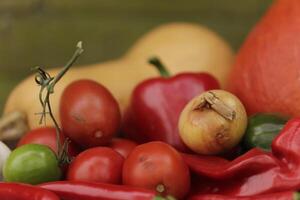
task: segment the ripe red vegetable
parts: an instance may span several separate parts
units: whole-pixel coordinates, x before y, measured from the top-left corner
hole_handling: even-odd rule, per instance
[[[66,87],[62,95],[60,103],[60,118],[63,132],[74,141],[83,147],[90,147],[103,145],[107,144],[111,141],[112,137],[116,135],[119,128],[121,115],[119,107],[117,102],[110,92],[105,87],[94,81],[88,80],[78,80]]]
[[[300,149],[300,117],[289,120],[288,122],[272,142],[272,152],[267,152],[257,148],[253,148],[244,154],[231,161],[226,160],[219,157],[182,154],[185,161],[193,172],[194,176],[192,192],[193,195],[212,194],[224,195],[233,197],[240,196],[251,196],[255,195],[279,192],[289,190],[297,191],[300,187],[300,159],[299,155]],[[281,198],[285,200],[290,198]]]
[[[256,26],[247,38],[237,56],[236,62],[229,78],[229,90],[238,96],[244,104],[249,114],[260,112],[277,112],[294,116],[299,116],[300,110],[300,106],[299,102],[300,96],[299,88],[300,82],[300,29],[300,0],[277,0],[262,19]]]
[[[37,128],[30,131],[23,136],[20,140],[17,145],[18,147],[27,144],[40,144],[45,145],[49,147],[56,153],[57,153],[57,149],[56,130],[54,127],[40,127],[42,128]],[[71,157],[78,155],[78,151],[72,142],[70,141],[68,145],[68,150],[70,158]],[[65,142],[66,138],[64,134],[60,134],[60,141],[62,146],[64,142]]]
[[[95,147],[84,151],[79,154],[72,162],[69,167],[67,174],[67,179],[74,181],[89,181],[98,182],[120,184],[122,177],[122,168],[124,160],[123,156],[122,156],[117,152],[110,148],[106,147]]]
[[[61,199],[66,200],[154,200],[156,195],[155,191],[145,189],[141,188],[133,187],[122,185],[116,185],[110,184],[89,182],[75,181],[60,181],[56,182],[52,182],[39,185],[42,188],[52,191],[58,195]]]
[[[170,78],[163,65],[156,59],[151,60],[161,72],[163,77],[159,77],[146,80],[139,84],[133,91],[129,107],[125,114],[123,126],[122,130],[127,137],[140,143],[152,141],[162,141],[171,145],[181,151],[188,152],[189,150],[180,138],[178,128],[179,115],[186,104],[194,97],[205,91],[219,88],[219,85],[216,79],[207,73],[181,73]]]
[[[122,138],[113,138],[109,146],[110,147],[119,153],[125,158],[127,158],[130,153],[138,144],[135,142],[134,141]]]
[[[182,157],[174,148],[167,144],[162,142],[157,141],[143,144],[136,147],[130,154],[124,163],[123,170],[123,184],[128,185],[146,188],[150,189],[155,190],[163,195],[171,195],[175,197],[180,199],[185,197],[189,190],[190,186],[190,177],[189,170]]]
[[[204,194],[192,196],[187,199],[190,200],[298,200],[300,196],[300,195],[298,192],[294,191],[282,191],[284,192],[270,193],[260,195],[244,196],[232,196],[222,195],[208,194]]]
[[[52,192],[45,189],[36,187],[31,185],[16,183],[0,183],[0,199],[3,200],[26,200],[30,199],[35,200],[59,200],[60,198]]]

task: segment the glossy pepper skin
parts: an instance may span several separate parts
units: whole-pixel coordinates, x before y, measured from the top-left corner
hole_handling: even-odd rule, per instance
[[[197,195],[189,197],[188,200],[299,200],[300,198],[300,194],[294,191],[285,191],[283,192],[273,193],[260,195],[252,196],[238,197],[219,195]]]
[[[46,189],[55,193],[64,200],[154,200],[156,196],[155,191],[139,188],[132,187],[123,185],[115,185],[111,184],[90,182],[76,181],[59,181],[57,182],[51,182],[39,185],[39,187]]]
[[[285,117],[276,114],[266,113],[259,113],[249,117],[247,129],[242,141],[244,150],[248,150],[252,148],[257,147],[267,151],[271,151],[271,144],[273,140],[279,133],[282,129],[286,123],[288,119]]]
[[[171,145],[180,151],[186,152],[188,149],[184,144],[180,138],[178,130],[178,124],[179,116],[186,103],[194,97],[205,91],[213,89],[218,89],[219,85],[216,79],[210,75],[205,73],[182,73],[171,77],[167,77],[165,71],[160,73],[164,76],[146,80],[139,84],[134,90],[131,97],[131,101],[128,109],[124,117],[124,121],[122,130],[127,137],[140,143],[142,143],[156,140],[165,142]]]
[[[279,192],[289,190],[296,190],[300,189],[300,158],[299,154],[300,150],[300,118],[295,118],[287,122],[287,123],[277,137],[272,141],[272,153],[255,148],[231,161],[226,160],[218,157],[182,154],[184,159],[190,168],[197,176],[193,181],[193,186],[191,194],[215,194],[233,196],[248,196],[269,193]]]
[[[0,199],[3,200],[52,200],[60,200],[60,198],[56,195],[50,191],[44,189],[29,185],[16,183],[0,183]]]

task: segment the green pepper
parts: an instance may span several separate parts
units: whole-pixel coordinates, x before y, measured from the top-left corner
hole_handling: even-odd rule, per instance
[[[282,129],[286,122],[287,122],[288,118],[276,114],[266,113],[260,113],[249,117],[248,120],[248,125],[243,140],[243,148],[246,150],[256,147],[267,151],[271,151],[271,144],[273,140],[278,134]]]

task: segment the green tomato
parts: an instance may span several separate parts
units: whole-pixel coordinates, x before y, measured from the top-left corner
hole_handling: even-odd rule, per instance
[[[5,181],[10,182],[17,182],[33,184],[39,184],[44,182],[55,181],[60,179],[61,175],[61,170],[58,163],[58,160],[55,154],[51,149],[44,145],[34,144],[28,144],[15,149],[12,153],[11,153],[3,167],[3,176]]]

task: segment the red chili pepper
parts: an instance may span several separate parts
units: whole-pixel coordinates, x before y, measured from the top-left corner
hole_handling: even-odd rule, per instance
[[[149,79],[141,83],[134,89],[129,107],[124,117],[123,131],[126,135],[128,137],[141,143],[156,140],[163,141],[170,144],[181,151],[187,151],[188,149],[181,140],[179,135],[177,125],[180,114],[186,103],[196,96],[205,91],[213,89],[218,89],[219,85],[215,78],[208,74],[204,73],[182,73],[170,78],[168,73],[158,59],[153,58],[150,62],[155,65],[160,70],[162,77]]]
[[[283,191],[285,192],[281,192],[268,194],[254,196],[240,197],[236,197],[220,195],[200,195],[192,196],[187,200],[299,200],[300,198],[300,194],[294,191]]]
[[[185,160],[192,171],[199,176],[195,180],[193,193],[204,194],[219,194],[233,196],[246,196],[290,190],[296,190],[300,189],[300,117],[289,121],[279,135],[273,140],[272,147],[272,154],[258,149],[253,149],[232,161],[228,161],[220,158],[209,156],[201,156],[182,154]]]
[[[109,184],[88,182],[76,181],[59,181],[57,182],[53,182],[42,184],[39,186],[45,189],[52,191],[58,195],[58,196],[64,200],[153,200],[156,196],[155,191],[139,188],[132,187],[123,185],[115,185]]]
[[[263,172],[278,166],[279,162],[275,159],[271,153],[264,152],[259,149],[252,149],[243,155],[237,158],[230,162],[230,161],[224,159],[219,157],[182,154],[184,159],[189,166],[191,170],[195,172],[199,175],[209,177],[213,179],[223,179],[230,178],[236,176],[248,176]]]
[[[0,199],[3,200],[52,200],[59,200],[59,197],[55,194],[50,191],[37,187],[29,185],[16,183],[0,183]]]

